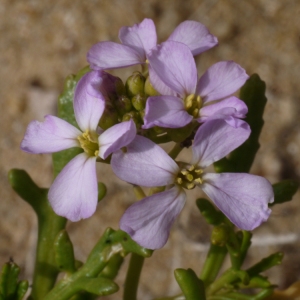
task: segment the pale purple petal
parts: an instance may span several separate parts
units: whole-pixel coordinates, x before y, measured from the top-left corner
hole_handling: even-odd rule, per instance
[[[195,92],[197,81],[197,72],[195,62],[192,54],[189,48],[185,45],[181,43],[170,41],[161,44],[152,49],[148,57],[151,66],[156,73],[164,83],[181,96],[184,97],[190,94],[194,94]]]
[[[89,157],[84,153],[82,153],[73,158],[63,169],[55,179],[48,193],[48,198],[53,209],[56,214],[65,217],[74,222],[87,218],[93,215],[96,209],[98,196],[98,189],[96,173],[96,157]]]
[[[205,174],[203,177],[205,183],[201,186],[203,190],[213,201],[220,210],[228,217],[231,222],[241,229],[250,231],[257,227],[268,219],[271,211],[268,207],[268,203],[274,202],[274,196],[271,184],[263,177],[253,175],[240,173],[223,173],[221,174]]]
[[[156,96],[154,97],[150,97],[147,99],[145,111],[144,122],[143,128],[145,129],[157,126],[169,128],[179,128],[184,126],[188,124],[192,121],[193,117],[186,112],[183,101],[179,98],[172,96]]]
[[[111,163],[112,168],[115,174],[122,180],[135,184],[149,187],[158,186],[162,186],[174,183],[175,177],[179,171],[179,168],[173,159],[160,147],[147,138],[140,136],[136,136],[132,143],[127,146],[127,152],[120,151],[113,153]]]
[[[104,42],[100,42],[94,45],[89,51],[87,55],[87,60],[90,64],[92,69],[96,70],[103,69],[110,69],[119,68],[145,63],[145,56],[140,54],[137,50],[131,47],[113,42],[106,41]]]
[[[176,92],[174,91],[161,80],[160,78],[151,67],[151,65],[148,66],[149,72],[150,81],[155,90],[161,94],[161,95],[165,95],[176,96]]]
[[[37,154],[42,153],[51,153],[56,152],[70,148],[75,147],[79,147],[77,137],[83,134],[75,127],[62,119],[55,117],[56,116],[46,115],[44,122],[32,121],[28,126],[24,137],[21,143],[21,149],[26,152]]]
[[[90,130],[95,131],[97,128],[100,119],[103,113],[105,106],[105,99],[103,95],[97,87],[102,84],[103,80],[101,75],[101,71],[93,71],[84,75],[79,81],[76,87],[74,97],[74,109],[76,120],[79,126],[83,131]]]
[[[241,100],[233,96],[212,104],[209,104],[201,108],[199,113],[200,117],[198,120],[201,123],[209,120],[216,119],[224,119],[230,121],[236,118],[245,118],[248,111],[246,104]],[[233,124],[229,122],[231,124],[235,126],[233,127],[238,127],[238,123],[234,122]],[[228,118],[232,116],[234,118]]]
[[[172,224],[183,208],[186,196],[185,192],[177,187],[173,187],[172,189],[147,197],[140,201],[130,206],[125,212],[120,221],[120,229],[128,233],[132,239],[142,246],[149,249],[158,249],[163,247],[167,241]]]
[[[241,66],[236,63],[232,61],[223,61],[215,64],[208,69],[200,79],[197,85],[197,91],[196,93],[202,97],[205,103],[211,101],[215,100],[219,100],[228,96],[232,94],[238,90],[245,82],[249,77]]]
[[[119,38],[124,45],[130,46],[134,48],[139,52],[141,57],[144,56],[144,60],[146,60],[146,53],[152,48],[156,46],[157,40],[156,30],[154,22],[150,19],[144,19],[141,23],[133,25],[132,27],[122,27],[119,32]]]
[[[189,20],[185,21],[178,25],[168,39],[169,40],[183,43],[189,47],[192,52],[194,56],[203,52],[217,45],[218,41],[216,37],[210,33],[208,29],[202,24],[198,22]]]
[[[196,134],[194,139],[194,143],[192,147],[193,153],[193,159],[192,163],[201,167],[204,168],[216,161],[224,157],[232,151],[241,145],[249,136],[251,132],[249,125],[245,122],[241,120],[241,126],[236,128],[232,127],[225,120],[220,119],[208,121],[201,125]]]
[[[128,145],[135,138],[136,134],[136,128],[135,124],[133,120],[128,120],[130,121],[120,123],[113,126],[108,129],[101,134],[98,139],[99,145],[99,155],[102,159],[106,159],[110,154]]]

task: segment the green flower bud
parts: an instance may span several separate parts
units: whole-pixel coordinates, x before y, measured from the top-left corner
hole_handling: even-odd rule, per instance
[[[99,126],[103,129],[105,130],[109,128],[118,123],[118,116],[117,112],[112,105],[111,105],[107,103],[106,106],[105,110],[99,122]]]
[[[125,85],[127,94],[130,98],[138,94],[142,94],[144,93],[145,77],[139,72],[134,72],[127,80]]]
[[[156,96],[160,94],[154,89],[154,88],[150,81],[150,80],[149,76],[148,76],[145,83],[144,90],[145,94],[146,94],[150,96]]]
[[[125,121],[129,121],[131,118],[135,123],[137,128],[140,128],[142,124],[142,120],[140,115],[139,112],[135,111],[130,111],[132,112],[129,112],[123,115],[122,121],[124,122]]]
[[[168,127],[167,132],[171,139],[175,142],[182,142],[191,135],[192,132],[194,128],[194,124],[192,123],[189,124],[181,128],[169,128]]]
[[[123,82],[120,78],[117,78],[117,79],[115,83],[115,88],[117,95],[124,95],[126,92],[125,86]]]
[[[214,227],[211,235],[211,243],[214,245],[221,246],[225,246],[229,238],[230,230],[226,224],[222,224],[218,226],[216,226]]]
[[[141,94],[136,94],[138,95],[133,96],[132,101],[131,99],[132,104],[137,111],[141,111],[141,110],[145,109],[145,108],[147,97]]]
[[[132,109],[132,104],[130,99],[125,95],[120,95],[122,96],[119,96],[117,100],[116,100],[114,104],[115,104],[116,108],[121,115],[122,115],[126,113],[131,111]]]

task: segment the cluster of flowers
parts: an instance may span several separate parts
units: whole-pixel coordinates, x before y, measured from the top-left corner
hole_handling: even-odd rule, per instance
[[[48,196],[50,203],[57,214],[74,221],[89,217],[95,212],[97,204],[97,194],[96,161],[109,160],[115,174],[123,180],[135,185],[150,187],[163,187],[162,191],[146,197],[128,208],[120,222],[120,228],[130,234],[132,238],[142,246],[152,249],[161,248],[167,241],[171,225],[182,209],[186,198],[185,189],[189,190],[199,186],[224,214],[238,227],[245,230],[252,230],[266,220],[270,214],[268,204],[274,199],[272,187],[266,179],[253,175],[238,173],[226,173],[216,174],[203,172],[205,168],[214,162],[224,157],[243,143],[249,136],[251,131],[249,125],[241,119],[247,114],[247,107],[244,102],[231,95],[244,84],[248,77],[244,69],[232,61],[224,61],[214,64],[198,79],[196,65],[193,57],[217,45],[217,38],[212,35],[203,24],[193,21],[186,21],[180,24],[166,41],[158,45],[155,26],[152,20],[146,19],[139,24],[129,27],[122,27],[118,35],[122,44],[107,41],[98,43],[91,48],[87,56],[91,71],[82,77],[76,87],[74,97],[74,112],[79,129],[59,118],[47,115],[44,122],[33,121],[29,125],[21,145],[22,150],[32,153],[51,153],[74,147],[81,147],[83,152],[70,161],[56,178],[51,187]],[[193,157],[190,163],[175,161],[157,144],[162,141],[176,141],[178,137],[191,142]],[[133,65],[142,65],[144,73],[135,72],[125,83],[103,70],[125,67]]]

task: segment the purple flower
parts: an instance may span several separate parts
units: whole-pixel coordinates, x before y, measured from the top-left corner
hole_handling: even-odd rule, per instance
[[[119,38],[122,44],[106,41],[95,44],[89,51],[87,55],[87,59],[93,69],[110,69],[124,67],[146,63],[147,57],[149,52],[157,43],[157,37],[154,22],[150,19],[144,19],[142,22],[131,27],[122,27],[119,32]],[[216,37],[211,34],[205,26],[198,22],[194,21],[186,21],[179,24],[168,39],[168,40],[180,42],[186,44],[195,56],[215,46],[218,42]]]
[[[103,113],[105,106],[105,94],[111,92],[111,87],[106,80],[112,79],[103,72],[99,71],[93,71],[83,76],[76,87],[74,98],[74,109],[76,120],[81,131],[72,125],[57,117],[49,115],[45,116],[45,122],[32,121],[27,128],[24,138],[21,144],[21,149],[30,153],[52,153],[74,147],[81,147],[84,151],[71,160],[63,169],[54,181],[49,191],[48,196],[51,205],[56,214],[63,216],[73,221],[77,221],[81,219],[90,217],[96,210],[98,195],[98,189],[96,173],[96,161],[97,157],[105,159],[112,153],[129,144],[134,138],[136,134],[135,124],[132,120],[115,125],[105,131],[101,130],[98,126],[99,121]]]
[[[250,131],[248,124],[244,122],[241,126],[233,127],[221,119],[206,122],[197,131],[192,148],[193,152],[193,158],[190,164],[182,163],[178,164],[165,153],[160,147],[144,137],[138,136],[127,147],[127,152],[118,151],[113,154],[111,163],[114,172],[119,178],[134,184],[150,187],[171,185],[170,189],[145,198],[129,207],[124,214],[120,222],[120,228],[130,234],[133,239],[144,247],[152,249],[161,248],[167,241],[170,229],[174,220],[183,208],[186,198],[184,189],[192,189],[196,186],[200,186],[220,210],[238,227],[245,230],[251,230],[257,227],[269,217],[271,211],[267,204],[273,201],[273,192],[271,184],[263,177],[241,173],[225,173],[219,174],[205,173],[203,169],[225,156],[240,145],[248,138]]]
[[[185,126],[195,118],[200,123],[213,119],[224,119],[233,126],[239,126],[240,120],[237,118],[244,118],[248,110],[244,102],[234,96],[228,97],[240,88],[249,77],[243,68],[231,61],[224,61],[215,64],[208,69],[199,80],[195,63],[193,56],[189,48],[180,42],[168,41],[153,48],[148,56],[150,64],[150,79],[153,86],[162,96],[149,97],[147,101],[143,128],[150,128],[156,126],[171,128],[177,128]]]

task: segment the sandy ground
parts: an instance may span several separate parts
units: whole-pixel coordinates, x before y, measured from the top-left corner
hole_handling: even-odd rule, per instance
[[[257,73],[266,81],[268,102],[265,112],[265,124],[261,138],[261,147],[251,172],[267,177],[273,183],[286,178],[300,179],[300,87],[299,83],[300,73],[300,2],[296,0],[218,0],[173,0],[150,0],[146,1],[130,0],[92,0],[88,1],[70,0],[53,1],[37,0],[0,0],[0,99],[1,103],[0,132],[0,261],[1,265],[11,257],[23,268],[22,277],[28,279],[32,276],[36,234],[36,219],[31,208],[12,191],[7,181],[7,172],[12,168],[25,169],[40,186],[47,187],[52,183],[51,155],[30,155],[20,151],[19,146],[27,125],[33,119],[42,120],[45,114],[55,114],[57,97],[62,89],[64,79],[68,74],[76,72],[86,64],[86,54],[90,47],[98,41],[109,40],[118,41],[118,29],[123,25],[131,26],[147,17],[155,20],[160,41],[164,40],[180,22],[190,19],[204,23],[219,40],[219,46],[196,58],[200,75],[210,65],[221,60],[233,60],[242,65],[249,74]],[[201,194],[192,194],[183,212],[173,228],[170,239],[166,246],[146,261],[139,292],[139,299],[149,299],[165,295],[172,295],[178,292],[178,287],[173,277],[173,270],[178,267],[185,268],[192,267],[196,272],[200,272],[208,245],[210,228],[203,221],[196,209],[194,201]],[[275,207],[268,222],[255,231],[254,241],[247,265],[275,251],[286,251],[284,263],[270,274],[273,281],[283,288],[300,278],[299,192],[292,203]],[[108,194],[100,204],[95,215],[91,219],[67,225],[79,260],[84,260],[99,237],[107,226],[118,228],[118,221],[124,211],[134,200],[132,192],[127,184],[115,179],[109,168],[100,166],[98,170],[99,179],[107,184]],[[102,299],[120,299],[126,263],[117,281],[121,287],[121,291],[116,295]],[[124,70],[122,76],[129,75]]]

